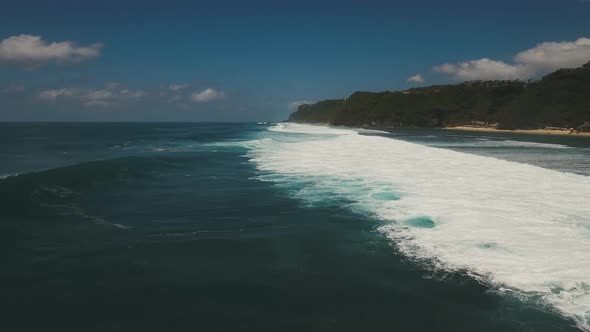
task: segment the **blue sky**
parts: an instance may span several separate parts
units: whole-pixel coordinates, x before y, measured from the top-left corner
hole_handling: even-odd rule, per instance
[[[0,13],[0,121],[275,121],[285,119],[298,102],[344,97],[358,90],[380,91],[405,89],[414,86],[454,82],[469,79],[503,78],[507,72],[519,78],[535,78],[559,66],[576,66],[584,59],[590,60],[590,2],[581,0],[526,1],[264,1],[104,1],[89,4],[78,1],[19,1],[5,0]]]

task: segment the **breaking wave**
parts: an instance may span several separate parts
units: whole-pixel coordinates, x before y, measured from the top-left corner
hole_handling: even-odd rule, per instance
[[[384,221],[379,229],[391,239],[403,254],[414,259],[431,261],[441,269],[464,270],[495,285],[497,290],[504,290],[531,300],[538,300],[577,322],[580,328],[590,331],[590,177],[546,169],[540,167],[417,144],[385,137],[362,135],[357,130],[295,124],[280,124],[270,128],[261,139],[249,142],[248,157],[260,172],[261,179],[290,187],[296,196],[313,205],[322,202],[341,204]]]

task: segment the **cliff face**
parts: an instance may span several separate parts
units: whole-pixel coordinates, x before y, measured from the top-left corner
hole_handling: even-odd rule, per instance
[[[562,69],[548,75],[536,82],[511,81],[475,81],[458,84],[416,88],[400,92],[357,92],[344,100],[329,100],[310,105],[303,105],[289,117],[289,121],[308,123],[327,123],[335,125],[396,127],[401,126],[431,127],[468,124],[474,122],[490,124],[496,124],[501,128],[512,129],[517,128],[528,129],[548,126],[577,127],[590,120],[590,62],[581,67],[573,69]]]

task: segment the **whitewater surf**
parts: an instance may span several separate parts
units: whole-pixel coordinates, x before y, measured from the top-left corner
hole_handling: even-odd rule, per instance
[[[575,321],[580,328],[590,331],[590,176],[561,172],[532,165],[434,147],[376,135],[364,135],[359,130],[286,123],[273,126],[258,139],[248,143],[248,158],[261,173],[259,179],[289,186],[293,196],[310,203],[328,201],[380,219],[383,223],[379,231],[386,235],[402,253],[418,262],[425,262],[437,269],[466,271],[472,276],[492,285],[498,292],[505,292],[550,308]],[[515,145],[511,140],[503,145]]]

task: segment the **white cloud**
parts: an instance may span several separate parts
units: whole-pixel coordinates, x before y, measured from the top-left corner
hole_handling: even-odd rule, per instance
[[[125,89],[117,91],[106,89],[91,89],[69,88],[63,88],[61,89],[52,89],[41,91],[39,94],[39,99],[48,101],[65,100],[72,100],[80,102],[85,106],[89,107],[94,106],[106,107],[121,102],[133,100],[139,100],[148,94],[142,90],[131,90]]]
[[[288,107],[290,110],[294,110],[298,109],[299,106],[306,104],[312,104],[315,102],[308,100],[298,100],[300,101],[296,101],[289,103]]]
[[[137,99],[147,96],[147,92],[146,92],[142,90],[134,90],[122,89],[124,90],[120,90],[120,95],[123,96],[130,98]]]
[[[77,89],[69,88],[64,88],[62,89],[53,89],[41,91],[39,95],[39,98],[46,100],[54,100],[59,97],[71,97],[77,94],[78,93]]]
[[[590,38],[580,38],[572,42],[548,42],[542,43],[530,49],[518,53],[514,58],[514,63],[508,63],[486,58],[461,62],[454,64],[448,63],[433,67],[434,71],[452,76],[456,80],[475,80],[480,79],[487,80],[515,78],[522,79],[527,79],[539,74],[542,74],[562,68],[567,68],[578,67],[590,61]]]
[[[85,99],[92,100],[105,100],[113,98],[114,94],[113,92],[106,90],[89,90],[84,96]]]
[[[457,69],[457,65],[447,63],[445,64],[439,65],[434,67],[433,70],[442,73],[447,74],[451,74],[455,73]]]
[[[445,64],[434,67],[434,70],[441,73],[452,75],[457,80],[476,80],[480,79],[491,80],[501,80],[511,78],[529,78],[533,72],[531,68],[520,64],[512,65],[499,61],[492,60],[487,58],[482,59],[468,61],[455,64]]]
[[[224,97],[224,93],[220,91],[217,91],[211,88],[206,89],[199,92],[195,92],[191,95],[191,99],[195,102],[203,103],[221,99],[225,98]]]
[[[424,83],[425,81],[421,74],[417,74],[413,76],[412,76],[407,79],[408,82],[417,83]]]
[[[169,90],[174,91],[178,91],[183,90],[189,87],[189,85],[188,84],[178,83],[173,83],[168,86]]]
[[[567,68],[578,67],[590,61],[590,38],[580,38],[573,42],[547,42],[539,44],[535,47],[517,54],[514,58],[516,62],[532,66],[539,70],[544,70],[549,71],[556,70],[560,68]]]
[[[21,64],[26,66],[33,67],[53,61],[58,63],[77,62],[93,58],[98,57],[104,44],[98,43],[87,46],[79,46],[75,43],[70,41],[56,42],[50,43],[37,36],[22,34],[16,36],[12,36],[0,41],[0,62]]]
[[[80,100],[82,100],[85,106],[98,106],[103,107],[110,106],[115,100],[116,96],[114,92],[107,90],[88,90],[90,91],[85,91],[78,96]]]

